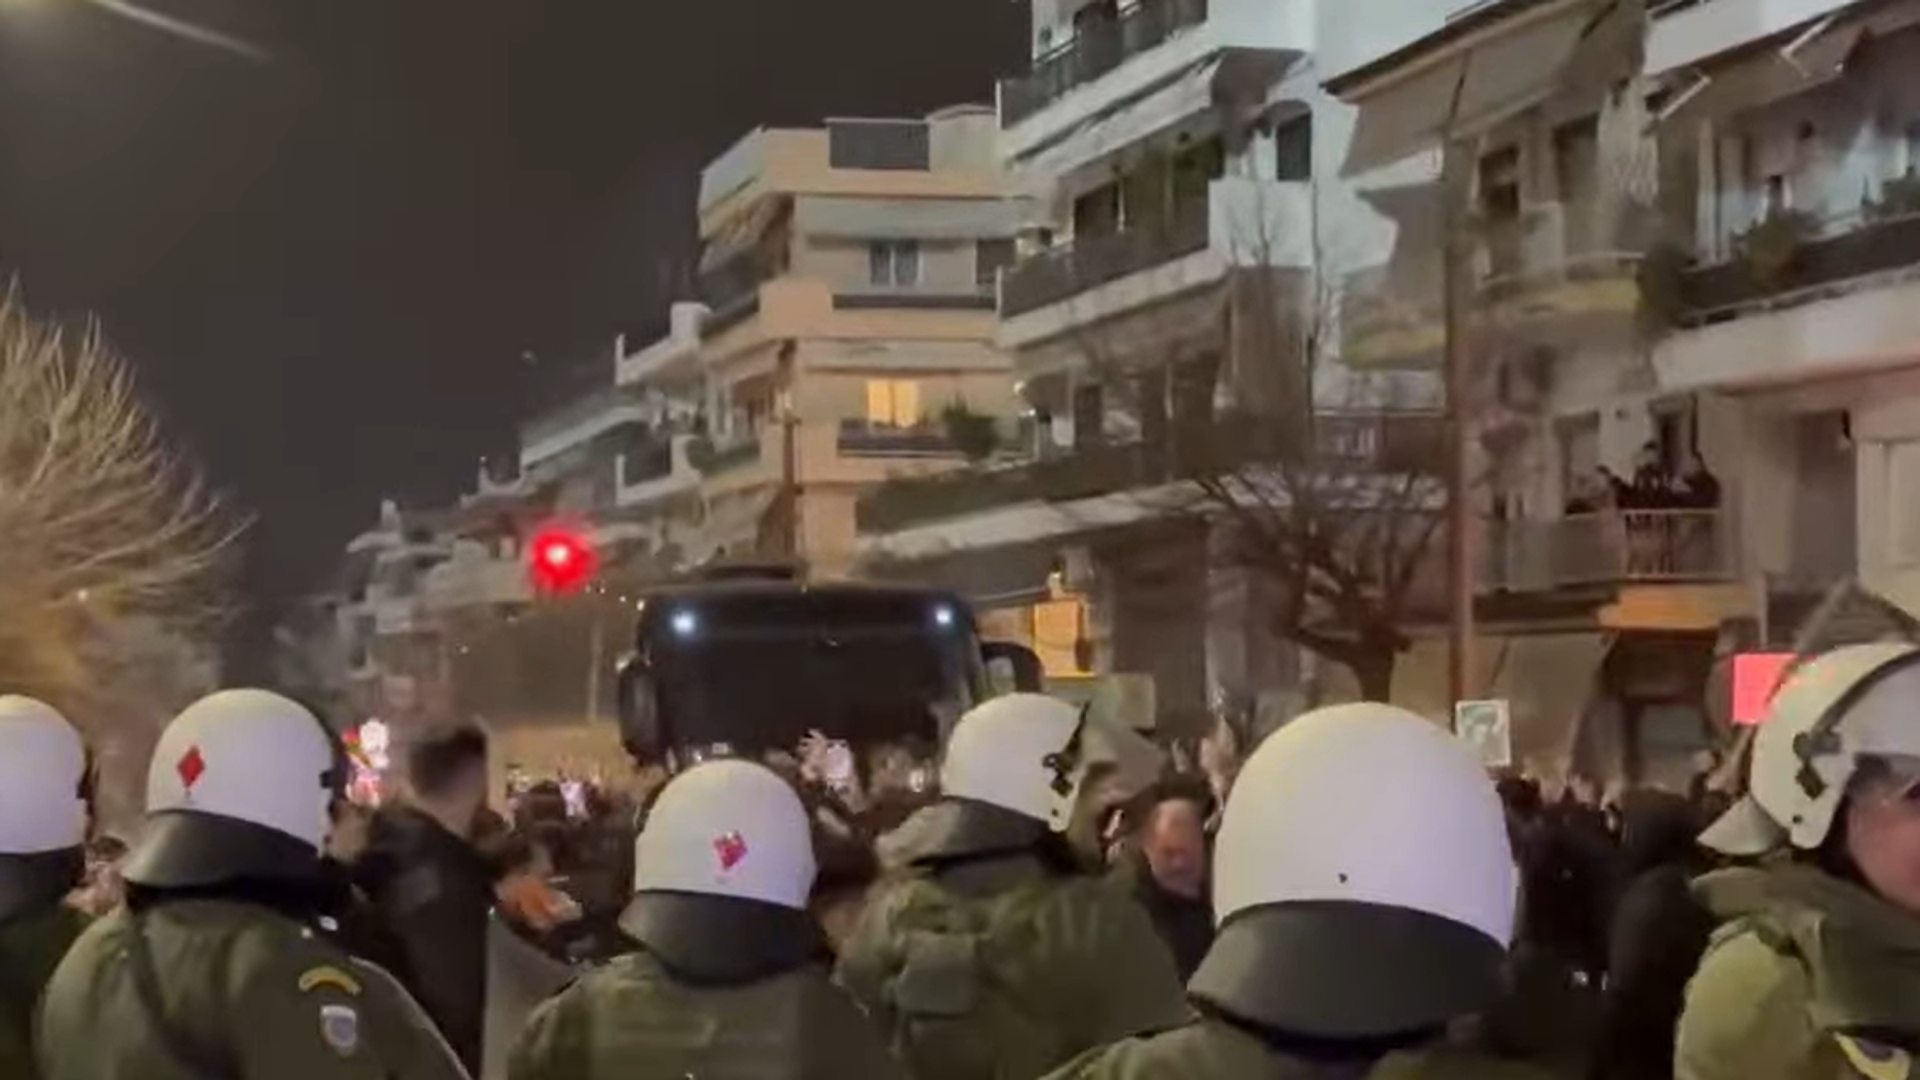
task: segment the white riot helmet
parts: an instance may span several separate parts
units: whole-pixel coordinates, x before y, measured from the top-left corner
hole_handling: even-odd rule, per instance
[[[1195,996],[1249,1023],[1285,1033],[1319,1039],[1365,1039],[1424,1033],[1489,1005],[1500,993],[1504,963],[1514,930],[1518,883],[1503,807],[1492,783],[1472,751],[1437,725],[1403,710],[1375,702],[1318,709],[1294,720],[1263,741],[1243,765],[1225,806],[1215,852],[1213,901],[1220,933],[1188,987]]]
[[[147,779],[147,829],[129,857],[123,877],[134,884],[158,888],[204,886],[245,878],[299,877],[313,874],[330,828],[332,803],[343,793],[347,768],[342,745],[317,715],[291,699],[261,689],[220,690],[188,707],[167,726],[155,749]]]
[[[966,712],[955,724],[944,752],[940,773],[940,801],[916,814],[904,828],[912,837],[902,842],[919,858],[944,858],[1028,847],[1049,832],[1064,833],[1073,822],[1088,775],[1096,766],[1113,765],[1124,775],[1121,785],[1145,786],[1157,773],[1161,760],[1157,747],[1140,735],[1103,719],[1095,713],[1041,694],[1016,693],[992,699]]]
[[[1814,657],[1790,675],[1774,697],[1754,737],[1749,772],[1749,793],[1701,835],[1701,843],[1732,856],[1756,856],[1790,845],[1803,850],[1817,849],[1826,840],[1846,792],[1863,758],[1920,758],[1920,723],[1915,723],[1920,701],[1920,648],[1902,642],[1846,646]]]
[[[762,765],[737,759],[717,759],[697,765],[669,781],[650,810],[635,847],[635,893],[668,892],[728,897],[805,910],[816,874],[810,818],[797,793],[783,778]]]
[[[61,713],[43,702],[18,695],[0,696],[0,857],[80,849],[85,844],[90,818],[91,770],[88,752],[81,734]]]
[[[807,908],[817,871],[811,823],[806,807],[790,784],[764,765],[737,759],[715,759],[694,766],[669,781],[649,811],[635,847],[635,899],[619,921],[623,930],[672,971],[729,983],[750,981],[821,960],[826,946]]]

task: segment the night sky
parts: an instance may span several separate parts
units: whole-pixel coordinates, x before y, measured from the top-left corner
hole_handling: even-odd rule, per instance
[[[257,674],[265,626],[281,599],[325,585],[344,540],[371,522],[383,494],[420,505],[448,499],[471,483],[479,458],[511,446],[515,418],[543,400],[618,327],[649,324],[674,292],[690,259],[697,168],[757,123],[808,123],[828,115],[912,115],[959,101],[991,101],[993,79],[1021,67],[1027,9],[1013,0],[428,0],[153,0],[152,9],[256,43],[276,57],[266,65],[180,40],[73,0],[0,0],[0,264],[18,273],[30,303],[51,314],[99,314],[175,436],[258,523],[251,538],[246,598],[252,606],[230,649],[235,678]]]

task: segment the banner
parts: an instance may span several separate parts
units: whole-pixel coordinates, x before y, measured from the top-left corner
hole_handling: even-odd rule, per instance
[[[1456,701],[1454,708],[1454,733],[1472,747],[1484,765],[1490,768],[1509,768],[1512,764],[1512,742],[1508,702],[1503,699]]]

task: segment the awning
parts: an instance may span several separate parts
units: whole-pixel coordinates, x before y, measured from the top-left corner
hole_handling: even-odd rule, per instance
[[[957,592],[980,610],[1034,603],[1049,596],[1049,580],[1059,556],[1060,546],[1050,543],[955,551],[950,555],[910,561],[881,560],[863,568],[864,575],[882,581],[898,581],[935,586]]]
[[[1152,91],[1073,127],[1016,164],[1020,179],[1032,178],[1052,187],[1054,180],[1095,163],[1084,160],[1088,147],[1123,148],[1134,144],[1211,106],[1213,80],[1221,61],[1216,57],[1198,61]]]
[[[697,273],[703,274],[756,247],[788,208],[789,200],[783,197],[766,197],[758,200],[744,212],[732,217],[703,243]]]
[[[1342,176],[1364,174],[1435,147],[1450,127],[1463,134],[1479,131],[1535,106],[1554,94],[1581,92],[1600,81],[1626,77],[1637,64],[1632,40],[1622,28],[1633,25],[1638,0],[1587,0],[1529,18],[1515,16],[1514,25],[1461,52],[1358,99],[1359,111]]]
[[[1664,123],[1689,123],[1716,119],[1759,108],[1837,81],[1868,34],[1865,21],[1850,21],[1824,29],[1789,54],[1783,48],[1769,48],[1710,72],[1689,72],[1677,86],[1673,107],[1661,117]]]

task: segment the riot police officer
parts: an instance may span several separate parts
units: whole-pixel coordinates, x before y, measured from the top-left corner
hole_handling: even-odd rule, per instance
[[[35,1080],[31,1043],[33,1013],[43,988],[62,957],[84,927],[83,917],[63,901],[80,882],[85,868],[84,846],[91,821],[89,757],[80,734],[60,713],[42,702],[19,696],[0,696],[0,1077]]]
[[[1912,1052],[1920,1047],[1920,703],[1920,650],[1906,643],[1849,646],[1816,657],[1792,674],[1777,693],[1753,741],[1748,795],[1702,835],[1702,842],[1724,854],[1760,861],[1708,875],[1695,883],[1695,894],[1721,923],[1689,985],[1677,1035],[1674,1075],[1682,1080],[1787,1080],[1802,1077],[1905,1077],[1914,1075]]]
[[[321,853],[345,778],[344,754],[322,721],[292,700],[260,690],[226,690],[200,700],[173,720],[159,739],[148,773],[146,829],[126,862],[127,903],[83,932],[47,986],[37,1028],[37,1049],[44,1080],[457,1080],[464,1072],[415,1004],[385,972],[347,956],[317,925]]]
[[[940,776],[941,798],[902,825],[901,853],[909,872],[873,898],[841,951],[839,976],[891,1038],[895,1049],[920,1080],[966,1080],[1039,1075],[1087,1049],[1129,1034],[1182,1023],[1188,1014],[1173,958],[1142,907],[1092,873],[1065,837],[1090,816],[1082,798],[1090,776],[1125,759],[1157,757],[1137,734],[1107,727],[1083,711],[1042,695],[1014,694],[987,701],[958,720],[946,749]]]
[[[1238,1080],[1248,1077],[1494,1078],[1524,1071],[1448,1045],[1449,1027],[1497,1000],[1513,929],[1518,884],[1501,803],[1474,754],[1439,726],[1390,705],[1366,703],[1317,710],[1294,720],[1266,739],[1244,764],[1226,802],[1216,850],[1214,904],[1219,933],[1188,987],[1201,1015],[1191,1023],[1096,1050],[1054,1074],[1056,1080],[1107,1078]]]
[[[696,765],[665,785],[636,844],[635,896],[620,924],[638,948],[586,976],[537,1010],[509,1060],[511,1080],[601,1080],[766,1075],[812,1080],[893,1080],[906,1076],[851,1000],[830,981],[826,940],[807,909],[817,870],[809,817],[797,793],[773,771],[748,761],[720,759]]]

